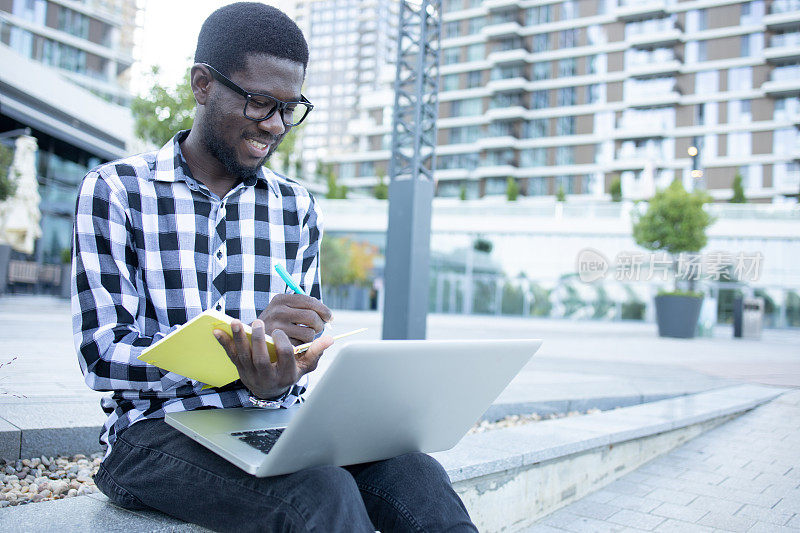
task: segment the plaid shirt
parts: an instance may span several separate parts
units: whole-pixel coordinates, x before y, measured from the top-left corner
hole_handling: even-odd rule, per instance
[[[248,405],[248,393],[239,380],[222,388],[202,389],[203,384],[147,364],[136,358],[144,349],[210,307],[250,324],[265,309],[273,296],[285,291],[285,283],[274,273],[273,260],[282,262],[305,292],[320,299],[318,258],[321,239],[321,215],[312,196],[300,185],[263,167],[256,176],[245,180],[220,199],[192,176],[178,145],[188,132],[180,132],[160,150],[105,164],[87,173],[80,186],[76,209],[72,293],[73,333],[80,366],[88,386],[97,391],[114,391],[100,402],[108,417],[100,438],[109,453],[118,433],[139,420],[165,417],[165,413],[208,407],[228,408]],[[300,401],[307,382],[305,376],[292,389],[283,406]]]

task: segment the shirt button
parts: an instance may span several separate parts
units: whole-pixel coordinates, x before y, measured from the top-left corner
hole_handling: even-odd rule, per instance
[[[217,258],[221,259],[223,255],[221,250],[219,250],[216,255],[217,255]]]
[[[217,311],[220,311],[222,307],[220,303],[217,303],[216,308]]]

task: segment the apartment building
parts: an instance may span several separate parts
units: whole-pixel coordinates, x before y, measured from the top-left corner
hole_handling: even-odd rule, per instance
[[[398,11],[398,0],[298,0],[294,7],[294,18],[303,31],[309,44],[310,60],[303,93],[316,105],[312,115],[301,127],[297,145],[306,175],[314,169],[319,162],[329,160],[336,155],[366,149],[365,140],[349,126],[362,109],[364,95],[386,87],[386,77],[380,75],[382,71],[394,73],[393,64],[395,60]]]
[[[689,188],[706,188],[718,201],[731,198],[734,175],[741,174],[747,197],[754,201],[780,201],[800,190],[798,130],[800,105],[800,0],[559,0],[444,0],[441,54],[437,160],[436,165],[437,196],[472,198],[505,194],[508,177],[516,180],[522,195],[575,194],[603,198],[617,177],[627,198],[646,198],[678,177]],[[386,90],[363,97],[359,118],[351,123],[350,132],[359,134],[361,150],[329,157],[350,189],[368,194],[387,165],[393,97]],[[689,147],[698,149],[692,158]]]
[[[139,10],[136,0],[0,0],[0,42],[10,47],[22,56],[55,68],[72,81],[111,102],[123,105],[130,104],[129,82],[130,70],[133,60],[134,32],[137,26],[136,16]]]

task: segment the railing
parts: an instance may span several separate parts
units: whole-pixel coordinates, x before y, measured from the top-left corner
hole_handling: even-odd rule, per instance
[[[770,14],[777,14],[800,10],[800,0],[773,0],[770,9]]]

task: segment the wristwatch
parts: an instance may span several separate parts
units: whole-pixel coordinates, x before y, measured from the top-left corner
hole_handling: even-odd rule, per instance
[[[290,386],[283,394],[277,397],[269,399],[262,399],[257,397],[248,391],[248,398],[251,404],[255,407],[265,409],[279,409],[292,390]]]

